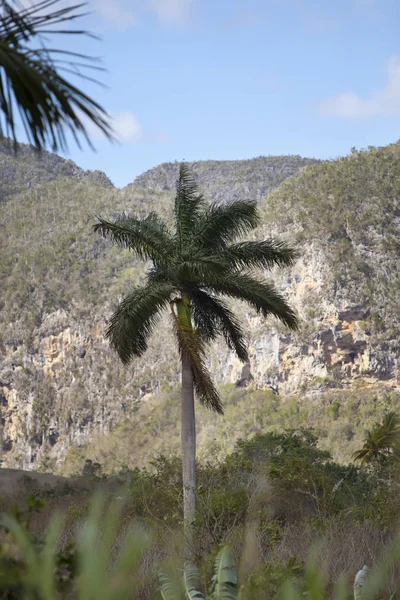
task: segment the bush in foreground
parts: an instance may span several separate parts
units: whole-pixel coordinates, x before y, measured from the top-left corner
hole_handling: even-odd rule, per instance
[[[399,587],[399,571],[390,553],[395,544],[398,514],[398,465],[394,462],[375,463],[363,469],[334,463],[327,452],[318,448],[317,439],[311,431],[290,431],[266,434],[238,443],[234,452],[222,462],[202,464],[199,469],[197,513],[195,528],[194,554],[198,575],[194,589],[199,593],[205,594],[215,573],[215,564],[220,547],[230,546],[239,583],[235,591],[242,600],[262,600],[280,597],[282,586],[294,585],[291,595],[310,591],[310,571],[316,563],[322,591],[319,597],[335,597],[338,581],[347,581],[344,590],[351,595],[351,584],[357,571],[365,565],[385,564],[385,583],[380,598],[389,598]],[[103,499],[92,502],[90,492],[70,488],[54,493],[31,489],[28,506],[24,508],[24,498],[19,498],[19,510],[11,517],[6,515],[0,537],[0,598],[84,598],[107,598],[111,596],[144,600],[160,597],[158,574],[165,573],[176,595],[182,594],[183,555],[181,466],[178,458],[157,457],[150,470],[130,470],[123,468],[117,477],[103,477],[100,467],[86,468],[84,482],[100,489]],[[48,576],[54,577],[46,596],[40,587]],[[88,572],[99,587],[91,591]],[[10,503],[2,502],[2,509],[10,514]]]

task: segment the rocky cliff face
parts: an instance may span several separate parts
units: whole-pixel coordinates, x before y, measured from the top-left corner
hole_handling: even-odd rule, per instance
[[[100,435],[107,435],[123,422],[134,417],[142,402],[172,389],[179,383],[179,362],[167,318],[162,325],[144,357],[123,368],[103,337],[105,325],[117,299],[139,279],[142,267],[125,252],[116,251],[91,233],[91,214],[112,215],[132,208],[141,215],[152,209],[166,211],[171,204],[171,194],[157,190],[149,191],[132,185],[121,192],[95,182],[69,179],[52,182],[8,200],[3,206],[2,220],[8,231],[8,247],[3,246],[0,268],[1,283],[0,396],[3,432],[3,461],[9,467],[60,469],[67,454]],[[399,246],[398,237],[400,146],[364,152],[336,162],[313,164],[289,179],[260,204],[265,218],[258,236],[280,235],[298,246],[300,258],[293,269],[270,274],[298,312],[302,323],[300,331],[291,335],[275,321],[265,321],[241,305],[235,306],[248,332],[251,363],[244,366],[218,342],[210,351],[210,367],[219,383],[270,390],[280,395],[315,393],[323,389],[350,389],[356,382],[367,387],[379,383],[397,389],[399,314],[397,303],[399,280],[397,269]]]
[[[113,186],[110,180],[102,171],[86,171],[77,166],[73,161],[65,159],[55,154],[45,151],[38,153],[33,146],[26,144],[18,144],[16,154],[12,142],[6,138],[0,138],[0,202],[8,196],[30,188],[34,188],[43,183],[67,176],[90,181],[106,186]]]
[[[196,182],[206,195],[215,200],[225,202],[240,198],[255,199],[261,202],[274,189],[300,169],[312,164],[318,164],[318,160],[297,156],[270,156],[246,160],[226,161],[202,161],[187,163],[195,175]],[[174,192],[180,163],[164,163],[136,177],[131,185],[135,187],[144,188],[167,192]]]

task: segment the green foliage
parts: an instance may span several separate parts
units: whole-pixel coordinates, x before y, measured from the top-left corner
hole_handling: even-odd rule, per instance
[[[359,460],[362,464],[368,464],[375,460],[383,460],[392,455],[397,459],[399,455],[400,445],[400,420],[397,414],[393,412],[388,412],[385,416],[383,422],[375,426],[373,430],[367,432],[367,436],[361,449],[356,451],[352,456],[355,461]]]
[[[321,162],[302,170],[271,194],[264,206],[264,217],[267,221],[278,224],[278,231],[296,229],[296,241],[306,253],[309,240],[324,254],[324,300],[334,302],[338,289],[345,289],[348,303],[369,308],[363,325],[370,334],[379,334],[382,339],[391,340],[395,338],[400,325],[397,299],[399,290],[398,269],[399,233],[397,219],[393,218],[397,211],[397,199],[399,192],[399,163],[400,143],[380,148],[369,148],[338,160]]]
[[[257,435],[250,440],[237,442],[236,451],[226,459],[226,463],[240,473],[244,471],[253,472],[256,468],[259,476],[263,474],[280,495],[281,501],[276,510],[282,519],[286,521],[312,514],[322,517],[338,514],[352,506],[352,511],[364,505],[364,494],[367,486],[367,480],[352,466],[343,466],[333,462],[329,452],[321,450],[317,447],[317,438],[311,430],[294,431],[290,430],[280,434],[272,433]]]
[[[268,564],[253,572],[244,586],[242,594],[243,598],[255,600],[266,598],[276,598],[282,589],[288,582],[296,589],[304,593],[306,592],[306,586],[304,585],[305,573],[305,563],[297,561],[296,557],[290,557],[285,564],[277,563]]]
[[[389,472],[385,464],[370,473],[335,463],[326,452],[319,449],[315,435],[308,430],[262,435],[237,444],[235,452],[221,463],[200,465],[198,476],[197,518],[195,525],[195,566],[185,570],[177,556],[182,553],[182,474],[180,460],[157,457],[151,470],[122,468],[118,476],[97,479],[106,498],[93,504],[81,492],[71,490],[66,511],[66,498],[48,495],[45,506],[40,496],[32,496],[25,507],[4,521],[8,531],[0,549],[0,586],[15,594],[12,598],[21,597],[21,591],[27,585],[42,599],[44,574],[52,517],[62,504],[65,517],[59,523],[59,541],[52,565],[53,578],[46,589],[57,589],[62,598],[109,598],[113,592],[123,600],[130,598],[145,600],[156,597],[156,574],[162,572],[160,583],[166,600],[202,598],[207,591],[209,599],[222,597],[255,600],[285,597],[287,585],[294,589],[292,598],[304,593],[316,598],[335,597],[335,582],[344,575],[351,581],[364,562],[374,567],[386,558],[382,598],[387,598],[397,585],[391,565],[395,555],[388,552],[394,541],[399,508],[398,494],[394,493],[400,479],[400,470],[393,465]],[[215,549],[222,546],[224,550],[219,554]],[[238,570],[238,585],[234,563]],[[126,549],[126,562],[122,557]]]
[[[246,432],[247,436],[272,432],[279,432],[287,428],[313,427],[319,438],[318,447],[329,451],[337,462],[344,463],[351,461],[352,454],[362,446],[365,430],[374,428],[377,419],[383,419],[386,412],[391,411],[400,412],[400,395],[395,391],[388,391],[387,386],[356,389],[329,389],[319,394],[317,400],[315,395],[302,394],[300,398],[296,396],[283,398],[269,390],[260,390],[232,385],[219,387],[225,410],[224,419],[210,421],[208,412],[200,405],[197,410],[198,456],[200,461],[215,460],[221,461],[234,450],[236,441]],[[178,454],[180,445],[178,388],[166,393],[155,394],[136,406],[136,412],[113,430],[110,434],[95,436],[87,446],[75,448],[68,455],[64,473],[70,475],[81,471],[86,458],[102,464],[105,472],[109,474],[118,472],[122,462],[132,469],[136,466],[149,466],[155,452],[168,456]],[[340,404],[339,415],[333,408]],[[134,454],[130,450],[132,445],[138,450]]]
[[[332,401],[332,402],[328,408],[328,413],[330,417],[334,420],[338,420],[340,413],[340,403],[336,399]]]
[[[227,545],[219,551],[215,560],[214,573],[210,588],[210,600],[235,600],[237,596],[237,579],[233,555],[231,550]]]
[[[52,465],[50,454],[58,453],[49,434],[48,419],[64,439],[59,448],[67,448],[72,431],[85,438],[90,430],[91,443],[69,448],[66,466],[56,465],[67,474],[81,472],[85,459],[101,463],[105,472],[117,472],[121,462],[131,467],[149,465],[153,451],[172,456],[179,448],[177,397],[176,351],[169,342],[168,323],[161,323],[149,346],[149,354],[129,369],[123,368],[102,342],[105,320],[114,308],[109,298],[120,299],[127,289],[141,284],[142,265],[126,250],[113,250],[108,243],[89,233],[94,214],[110,214],[110,220],[130,206],[138,219],[153,211],[169,219],[174,201],[170,192],[155,191],[177,177],[178,164],[163,168],[148,174],[146,181],[153,189],[141,187],[139,179],[135,185],[118,191],[103,183],[104,175],[83,172],[70,162],[45,152],[39,162],[30,148],[21,145],[16,159],[4,143],[0,151],[1,196],[4,190],[9,200],[1,203],[1,218],[7,242],[0,255],[0,320],[2,365],[1,380],[17,392],[22,426],[18,442],[13,448],[5,427],[8,466],[19,466],[20,446],[29,444],[38,464]],[[396,214],[399,144],[374,149],[334,162],[311,164],[258,205],[262,214],[261,236],[283,231],[293,236],[298,232],[299,248],[306,260],[316,255],[323,277],[321,294],[311,292],[305,302],[305,315],[311,338],[321,329],[321,297],[335,305],[339,293],[349,302],[367,302],[357,324],[381,367],[380,376],[390,378],[398,347],[397,219]],[[340,382],[340,372],[332,370],[327,379],[311,382],[320,391],[317,402],[314,388],[305,382],[303,393],[286,399],[266,390],[221,388],[226,420],[214,423],[198,408],[198,446],[200,459],[223,458],[240,436],[311,425],[319,434],[321,448],[329,449],[337,461],[345,463],[362,444],[364,430],[371,429],[386,409],[400,411],[399,394],[380,383],[373,390],[367,376],[353,380],[355,390]],[[282,157],[235,163],[198,163],[198,182],[212,198],[225,201],[246,196],[246,181],[251,182],[250,193],[264,186],[268,192],[277,177],[284,177],[305,163],[300,160]],[[258,322],[250,310],[252,336],[262,336],[271,324]],[[210,367],[222,375],[219,347],[210,347]],[[244,311],[233,301],[228,308],[242,318]],[[91,423],[107,422],[107,437]],[[53,356],[48,347],[53,341],[61,354]],[[22,411],[34,407],[32,418],[28,421]],[[341,237],[349,247],[338,248]],[[345,213],[334,208],[340,201]],[[332,407],[340,403],[339,416]],[[276,370],[271,369],[272,381],[277,377]],[[135,453],[127,451],[134,443]],[[44,378],[50,385],[41,387]],[[148,356],[158,357],[155,364]],[[338,219],[346,229],[340,230]],[[305,241],[314,239],[312,247]]]
[[[62,551],[58,551],[59,542],[63,528],[63,522],[60,516],[55,516],[51,519],[43,542],[34,542],[25,525],[17,519],[3,514],[2,525],[6,530],[9,542],[3,545],[0,557],[0,583],[1,597],[13,599],[24,597],[52,600],[60,595],[84,600],[117,598],[124,600],[131,597],[136,587],[135,567],[148,542],[146,535],[142,532],[138,534],[131,525],[120,541],[116,557],[113,557],[113,549],[120,532],[120,508],[116,504],[109,506],[104,515],[104,501],[98,498],[93,501],[89,515],[83,526],[76,542],[65,547]],[[18,559],[10,558],[13,552],[17,553]]]
[[[130,528],[115,545],[120,534],[121,516],[119,508],[114,504],[104,514],[104,503],[97,499],[93,503],[88,517],[78,537],[76,545],[64,549],[61,553],[57,550],[62,532],[62,520],[58,517],[52,517],[42,543],[35,543],[25,528],[14,519],[4,515],[1,523],[7,528],[8,543],[2,545],[0,556],[0,596],[14,600],[23,597],[44,600],[52,600],[56,597],[64,598],[105,600],[113,598],[123,600],[144,598],[141,572],[146,550],[149,546],[149,537],[140,529]],[[305,562],[299,562],[294,556],[281,564],[273,562],[253,571],[250,576],[239,582],[232,550],[225,544],[219,551],[214,561],[208,595],[204,595],[200,570],[194,565],[185,564],[181,580],[162,571],[159,576],[159,593],[151,596],[169,600],[259,600],[266,598],[278,598],[282,600],[299,600],[305,596],[317,600],[324,597],[331,597],[335,600],[348,600],[349,581],[342,577],[329,585],[324,576],[315,547]],[[400,543],[396,538],[383,559],[373,566],[366,582],[368,597],[374,598],[387,584],[390,574],[400,557]],[[11,553],[16,553],[18,558],[11,558]],[[174,560],[175,572],[178,561]]]
[[[200,589],[201,585],[199,571],[193,564],[185,564],[181,585],[181,589],[163,573],[159,574],[160,592],[163,600],[207,600],[236,600],[238,587],[236,571],[235,565],[231,548],[224,546],[218,553],[215,560],[214,571],[209,589],[209,593],[206,597]]]

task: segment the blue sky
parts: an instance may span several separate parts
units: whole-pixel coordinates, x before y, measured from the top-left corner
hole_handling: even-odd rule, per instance
[[[195,0],[92,0],[93,15],[85,18],[85,27],[102,35],[102,41],[80,40],[74,43],[74,49],[103,56],[107,72],[100,75],[108,90],[86,83],[83,87],[110,112],[121,140],[120,145],[111,145],[93,132],[96,154],[86,147],[83,152],[71,145],[69,156],[82,167],[103,169],[117,186],[127,185],[138,174],[164,161],[212,159],[242,159],[261,155],[296,154],[313,157],[332,158],[348,153],[351,147],[386,144],[400,139],[400,0]]]

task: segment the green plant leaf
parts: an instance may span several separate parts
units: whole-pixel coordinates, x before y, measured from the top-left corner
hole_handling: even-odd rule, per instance
[[[181,600],[182,596],[180,587],[175,580],[170,579],[166,574],[161,572],[158,575],[159,588],[161,596],[163,600]]]
[[[231,548],[228,546],[224,546],[217,555],[215,562],[215,569],[211,585],[210,592],[211,600],[237,600],[237,575],[233,556]]]
[[[17,111],[28,139],[39,150],[49,144],[53,151],[67,150],[68,146],[66,134],[69,131],[79,146],[81,137],[92,147],[87,126],[90,122],[110,140],[116,139],[109,121],[109,116],[99,104],[60,74],[61,72],[72,73],[85,80],[97,81],[83,73],[82,69],[103,70],[92,57],[69,51],[49,47],[45,44],[48,34],[67,35],[90,35],[86,31],[66,27],[67,22],[74,22],[87,14],[81,11],[85,3],[65,7],[57,6],[60,0],[39,0],[26,6],[16,0],[7,1],[3,0],[1,4],[0,21],[0,136],[8,135],[13,139],[15,150],[17,140],[16,115]]]
[[[186,600],[204,600],[205,598],[203,594],[199,589],[200,585],[200,579],[198,571],[196,567],[191,564],[187,564],[184,569],[183,582]]]

